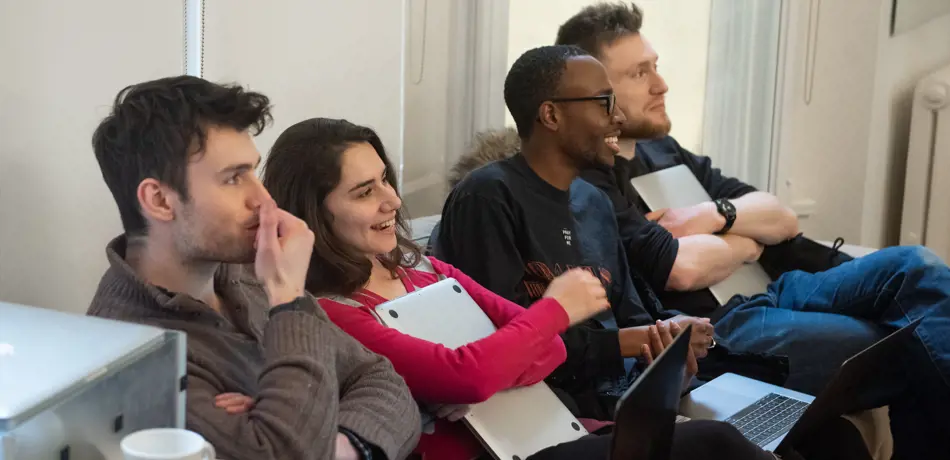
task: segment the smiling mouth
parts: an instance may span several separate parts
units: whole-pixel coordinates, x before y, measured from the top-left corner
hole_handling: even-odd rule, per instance
[[[384,222],[371,226],[372,230],[383,231],[390,229],[395,225],[395,219],[390,219]]]
[[[619,140],[619,136],[607,136],[604,140],[607,145],[610,149],[616,153],[620,152]]]

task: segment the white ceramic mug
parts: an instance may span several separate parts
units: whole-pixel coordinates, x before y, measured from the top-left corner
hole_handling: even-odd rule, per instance
[[[138,431],[125,436],[119,444],[126,460],[216,460],[215,451],[212,445],[197,433],[183,429],[171,428],[157,428]]]

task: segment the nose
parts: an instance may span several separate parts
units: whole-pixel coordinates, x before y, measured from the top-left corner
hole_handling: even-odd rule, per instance
[[[611,122],[616,125],[621,125],[626,122],[626,117],[621,108],[617,107],[612,115]]]
[[[252,209],[257,210],[263,203],[271,201],[272,198],[266,188],[258,177],[254,176],[252,183],[253,190],[251,192],[248,199],[248,207]]]
[[[381,205],[382,211],[387,213],[395,211],[401,208],[402,201],[398,194],[394,188],[390,186],[385,188],[387,193],[387,195],[383,201]]]
[[[662,95],[668,92],[668,87],[666,83],[664,78],[658,73],[654,73],[655,77],[654,83],[651,87],[651,92],[655,95]]]

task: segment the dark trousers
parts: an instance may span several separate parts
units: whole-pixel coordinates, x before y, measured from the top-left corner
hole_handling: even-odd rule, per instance
[[[670,460],[775,460],[772,455],[745,439],[737,429],[723,422],[698,420],[675,424]],[[612,435],[591,435],[575,441],[564,443],[545,449],[531,456],[528,460],[549,460],[572,459],[611,460],[654,460],[652,459],[610,459]]]

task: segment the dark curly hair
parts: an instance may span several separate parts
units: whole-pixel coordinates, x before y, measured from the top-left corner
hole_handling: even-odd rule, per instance
[[[129,86],[121,90],[116,97],[111,113],[99,124],[92,137],[92,146],[103,177],[117,204],[125,233],[132,235],[147,233],[147,223],[141,212],[137,196],[138,185],[145,179],[153,178],[167,185],[181,195],[183,200],[189,200],[186,179],[187,164],[193,155],[199,155],[204,151],[208,127],[226,127],[241,131],[250,130],[254,136],[258,134],[272,121],[269,99],[262,94],[245,90],[238,86],[219,85],[194,76],[179,76],[160,79]]]

